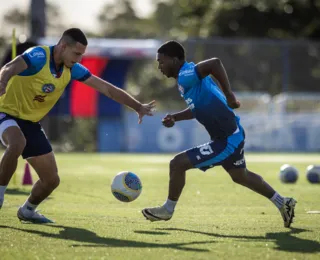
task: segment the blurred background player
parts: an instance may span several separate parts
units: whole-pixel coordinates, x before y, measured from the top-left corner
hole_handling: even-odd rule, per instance
[[[204,171],[215,166],[220,165],[228,172],[233,181],[246,187],[262,195],[271,200],[280,211],[283,218],[285,227],[290,227],[294,214],[294,210],[296,202],[293,198],[284,198],[273,189],[269,184],[264,181],[262,177],[252,172],[247,169],[244,154],[245,133],[240,123],[240,119],[233,111],[234,108],[238,108],[240,105],[232,91],[229,82],[226,72],[222,63],[218,58],[214,58],[203,61],[197,64],[186,62],[184,49],[182,45],[175,41],[169,41],[160,47],[157,54],[158,68],[165,76],[177,79],[178,88],[181,95],[187,103],[188,108],[180,112],[166,115],[162,122],[165,127],[173,127],[176,121],[189,120],[195,118],[205,127],[211,138],[209,142],[180,153],[173,158],[170,163],[170,171],[169,192],[167,201],[161,207],[147,208],[142,210],[143,215],[151,221],[169,220],[173,215],[175,207],[185,185],[186,171],[193,168],[197,168]],[[218,83],[218,85],[213,81],[210,75],[214,77]]]
[[[142,104],[124,91],[93,75],[83,66],[79,64],[87,46],[87,38],[79,28],[72,28],[65,31],[56,46],[40,46],[29,49],[12,61],[3,66],[0,72],[0,138],[2,143],[7,147],[0,163],[0,208],[3,203],[5,190],[17,166],[17,162],[20,155],[29,162],[38,174],[39,179],[32,188],[31,194],[24,204],[19,208],[17,215],[20,220],[38,223],[51,223],[52,221],[35,211],[38,205],[51,194],[54,189],[58,186],[60,181],[54,154],[51,146],[39,122],[50,110],[59,99],[68,83],[73,79],[80,81],[118,102],[131,108],[137,112],[140,124],[144,115],[152,116],[152,111],[155,105],[154,100],[148,104]]]

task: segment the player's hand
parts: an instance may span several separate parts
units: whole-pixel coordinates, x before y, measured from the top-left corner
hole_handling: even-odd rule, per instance
[[[235,93],[230,92],[232,93],[230,93],[226,95],[227,103],[230,108],[235,109],[239,108],[241,104],[240,103],[236,98],[234,94]]]
[[[142,120],[143,116],[147,115],[148,116],[153,116],[153,112],[155,112],[156,108],[155,110],[156,103],[155,105],[155,100],[151,101],[150,103],[146,104],[142,104],[137,112],[139,119],[138,123],[141,124],[142,122]]]
[[[6,87],[8,85],[2,82],[0,82],[0,96],[4,95],[6,92]]]
[[[162,119],[162,123],[165,127],[169,128],[174,126],[175,122],[173,115],[169,114],[168,114]]]

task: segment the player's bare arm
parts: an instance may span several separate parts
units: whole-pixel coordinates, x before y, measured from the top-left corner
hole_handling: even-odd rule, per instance
[[[228,102],[228,105],[232,108],[238,108],[240,107],[240,103],[236,98],[234,94],[231,89],[228,77],[225,69],[220,59],[216,58],[212,58],[207,60],[206,60],[199,63],[197,65],[198,72],[201,77],[202,78],[207,77],[205,76],[212,75],[218,82],[219,86],[222,90],[226,97]]]
[[[176,121],[189,120],[194,118],[194,117],[190,109],[188,108],[186,109],[181,111],[173,114],[167,114],[162,120],[162,124],[166,127],[170,127],[174,126],[174,125]]]
[[[103,94],[114,100],[131,108],[137,112],[139,116],[139,125],[142,121],[142,117],[145,115],[152,116],[155,108],[155,101],[151,101],[150,103],[146,104],[142,104],[125,91],[100,78],[96,76],[93,75],[87,79],[84,83],[89,86],[97,90]]]
[[[27,69],[28,66],[27,65],[23,58],[20,55],[13,60],[5,65],[4,65],[0,71],[0,96],[2,96],[6,91],[6,87],[9,80],[14,76],[20,73],[26,69]]]

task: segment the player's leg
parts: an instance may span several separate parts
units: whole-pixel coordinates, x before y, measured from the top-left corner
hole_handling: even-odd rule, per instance
[[[27,159],[30,164],[34,169],[38,175],[39,179],[34,185],[28,200],[31,204],[38,205],[51,194],[53,190],[59,186],[60,180],[58,173],[56,161],[53,152],[43,155]]]
[[[246,187],[268,198],[270,198],[275,194],[275,190],[259,175],[252,172],[245,168],[233,168],[226,170],[229,174],[233,181]]]
[[[169,168],[170,169],[169,174],[169,186],[168,199],[174,201],[178,201],[179,198],[181,194],[185,184],[186,175],[186,171],[194,167],[191,162],[186,152],[182,152],[177,155],[170,161]]]
[[[46,218],[35,211],[39,204],[44,200],[59,186],[60,180],[58,175],[57,166],[53,152],[49,152],[51,153],[30,158],[27,159],[30,164],[34,169],[39,176],[39,180],[34,184],[30,195],[18,212],[18,217],[22,220],[44,223],[51,223],[52,221]]]
[[[18,217],[20,220],[29,221],[35,223],[51,223],[52,221],[35,211],[39,204],[50,195],[55,188],[58,187],[60,181],[59,179],[55,157],[52,151],[52,148],[40,124],[28,122],[24,127],[24,133],[26,137],[27,143],[26,147],[22,154],[23,158],[27,160],[34,169],[39,177],[39,180],[34,184],[30,195],[24,204],[18,209]]]
[[[143,215],[148,219],[152,221],[165,220],[169,220],[172,216],[176,205],[184,187],[186,178],[186,171],[194,167],[187,153],[188,152],[182,152],[177,155],[170,161],[169,184],[169,188],[168,197],[166,201],[163,206],[151,208],[146,208],[142,210]]]
[[[1,141],[6,147],[5,151],[1,159],[0,164],[0,207],[1,209],[4,199],[4,194],[8,184],[13,175],[16,170],[19,156],[21,155],[24,149],[26,144],[26,140],[16,121],[5,116],[0,122],[0,137]]]
[[[215,166],[220,164],[221,160],[229,155],[229,149],[225,150],[227,143],[226,139],[213,142],[213,141],[198,146],[190,149],[175,156],[173,160],[171,160],[170,165],[170,172],[169,193],[168,198],[164,205],[160,207],[150,208],[145,208],[142,212],[145,217],[151,221],[168,220],[172,217],[174,209],[178,200],[180,196],[185,183],[185,172],[189,169],[194,168],[198,168],[204,171]]]
[[[292,222],[294,215],[294,210],[296,202],[293,198],[284,198],[279,194],[259,175],[247,169],[244,157],[243,150],[243,143],[239,145],[239,146],[231,156],[225,160],[222,164],[224,168],[229,174],[233,181],[252,190],[253,191],[271,200],[275,206],[279,209],[284,221],[284,226],[289,227]]]

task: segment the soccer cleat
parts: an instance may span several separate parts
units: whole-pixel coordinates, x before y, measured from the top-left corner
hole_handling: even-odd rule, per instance
[[[282,207],[281,209],[280,207],[280,212],[282,216],[284,223],[284,227],[285,227],[289,228],[291,224],[293,221],[294,216],[294,212],[295,206],[297,202],[292,198],[284,198],[284,203]]]
[[[47,218],[41,214],[37,211],[30,211],[30,216],[26,216],[23,212],[22,208],[20,207],[17,213],[17,217],[18,217],[20,221],[26,222],[30,222],[35,224],[39,224],[54,223],[53,221]]]
[[[147,208],[143,209],[142,212],[142,213],[146,219],[152,221],[150,222],[159,221],[167,221],[171,219],[173,215],[173,213],[171,213],[163,206],[159,206],[161,207]]]

